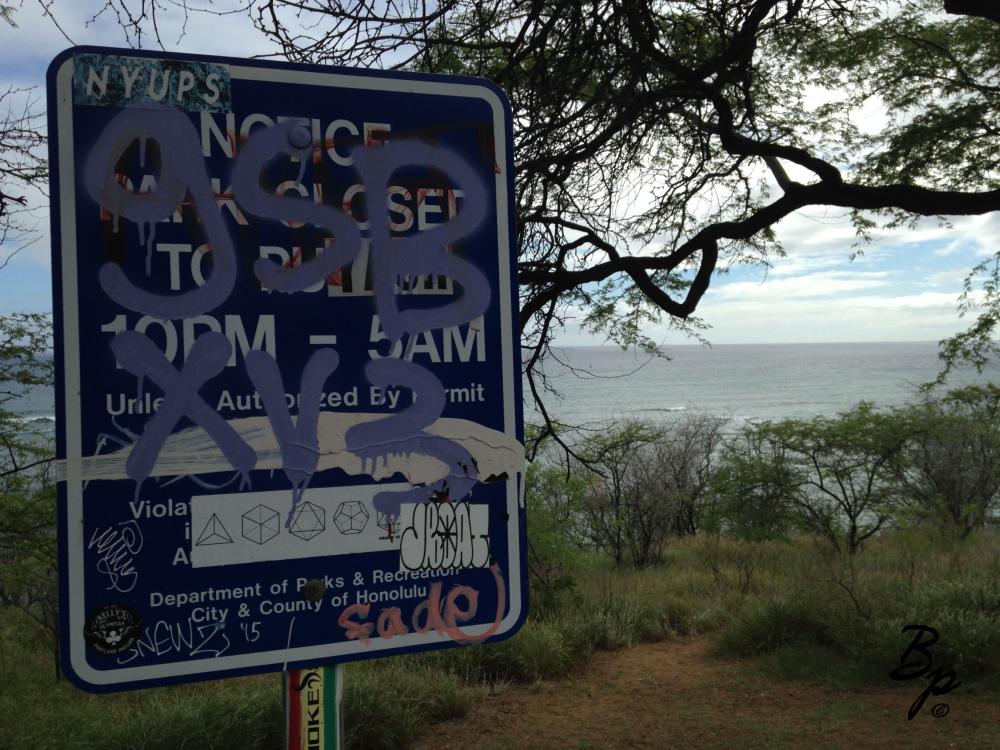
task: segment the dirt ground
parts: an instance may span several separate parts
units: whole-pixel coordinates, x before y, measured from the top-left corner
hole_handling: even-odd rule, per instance
[[[687,749],[774,748],[808,748],[866,750],[870,748],[1000,748],[1000,701],[995,696],[985,697],[960,686],[946,696],[930,696],[919,715],[908,722],[907,710],[926,684],[920,680],[849,692],[752,676],[744,663],[710,656],[707,639],[697,638],[637,646],[616,652],[595,654],[583,670],[566,679],[503,689],[478,704],[465,719],[436,725],[416,746],[417,750],[487,750],[504,748],[557,750],[671,748]],[[950,712],[938,719],[932,714],[932,707],[945,702]]]

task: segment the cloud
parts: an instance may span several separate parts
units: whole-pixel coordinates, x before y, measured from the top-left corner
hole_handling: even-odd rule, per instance
[[[838,341],[937,340],[961,330],[964,326],[955,311],[955,295],[928,292],[919,294],[880,297],[872,295],[822,299],[775,298],[713,303],[707,300],[698,313],[713,328],[707,338],[716,343]]]
[[[942,292],[924,292],[917,294],[896,296],[892,297],[856,297],[850,301],[852,306],[863,310],[867,309],[884,310],[922,310],[926,312],[939,312],[946,311],[950,314],[954,314],[956,303],[956,295]]]
[[[775,278],[771,277],[761,282],[743,281],[724,283],[716,287],[714,297],[719,302],[734,300],[765,300],[798,298],[837,297],[860,291],[887,286],[890,282],[888,278],[890,274],[886,271],[868,272],[837,271],[811,273],[795,276]]]
[[[995,212],[978,216],[960,217],[953,221],[954,228],[947,236],[949,242],[934,250],[935,254],[942,257],[950,256],[963,252],[973,252],[984,255],[992,253],[1000,248],[1000,214]]]
[[[927,275],[924,280],[927,285],[936,287],[941,286],[947,286],[956,290],[955,294],[957,295],[961,289],[964,281],[971,271],[971,266],[961,266],[947,269]]]

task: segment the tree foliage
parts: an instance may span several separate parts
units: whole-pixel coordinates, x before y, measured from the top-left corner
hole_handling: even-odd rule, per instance
[[[55,529],[55,485],[48,469],[50,462],[46,450],[23,440],[13,445],[7,440],[4,448],[6,454],[0,464],[4,470],[0,482],[0,604],[18,607],[30,617],[39,634],[49,647],[56,650],[58,631],[57,544]],[[32,468],[15,472],[9,472],[10,461],[31,464]]]
[[[8,86],[0,92],[0,269],[6,266],[12,256],[38,238],[33,212],[39,207],[32,205],[29,195],[32,189],[42,189],[48,175],[47,162],[40,150],[47,141],[41,129],[41,119],[33,89]],[[16,27],[14,20],[15,6],[0,3],[0,22]]]
[[[53,385],[53,370],[50,315],[37,313],[14,313],[0,316],[0,605],[18,606],[31,618],[45,642],[55,650],[57,641],[57,592],[56,581],[55,492],[50,470],[54,451],[50,435],[21,419],[12,409],[13,402],[24,397],[32,388]],[[46,142],[31,90],[8,87],[0,92],[0,271],[8,264],[10,258],[37,238],[29,192],[42,189],[48,174],[46,161],[38,151]],[[0,4],[0,22],[14,26],[15,5]]]
[[[708,415],[686,415],[665,426],[659,439],[651,449],[649,459],[650,483],[661,493],[660,502],[668,508],[667,531],[672,536],[694,535],[699,529],[700,511],[718,467],[720,449],[724,442],[724,429],[729,420]]]
[[[751,427],[748,442],[755,451],[764,446],[766,453],[751,453],[748,460],[737,454],[736,472],[729,481],[751,481],[748,503],[769,502],[765,518],[779,519],[789,510],[799,527],[824,537],[836,551],[853,556],[865,541],[880,531],[896,514],[900,498],[895,469],[909,435],[907,422],[893,414],[876,410],[872,404],[864,402],[834,418],[819,417],[809,420],[788,420]],[[738,488],[728,487],[729,493],[738,492]],[[741,513],[746,505],[736,507]]]
[[[560,592],[572,589],[575,583],[570,572],[575,552],[583,538],[578,533],[586,482],[580,476],[567,473],[565,469],[557,463],[559,456],[553,456],[554,461],[550,462],[541,457],[528,465],[526,476],[526,505],[529,519],[528,528],[527,562],[531,580],[532,599],[545,605],[553,602]]]
[[[662,434],[656,427],[635,421],[608,426],[607,431],[587,437],[578,451],[583,465],[575,468],[586,481],[586,495],[582,510],[585,533],[591,543],[611,556],[617,566],[628,560],[630,548],[641,550],[641,557],[654,553],[649,547],[651,535],[666,527],[667,509],[655,494],[656,488],[651,486],[643,457]],[[665,532],[656,533],[658,537],[665,537]]]
[[[794,508],[792,500],[804,480],[798,467],[786,448],[769,430],[750,426],[729,437],[723,447],[718,470],[712,478],[708,502],[701,508],[703,528],[716,534],[724,534],[748,541],[757,541],[780,538],[788,534],[794,526]]]
[[[161,28],[172,11],[184,24],[195,11],[245,15],[282,58],[296,62],[468,74],[493,79],[509,94],[513,109],[522,341],[534,349],[527,368],[532,393],[541,398],[545,382],[536,367],[562,323],[570,318],[621,343],[657,347],[645,332],[651,322],[664,319],[696,333],[699,324],[693,315],[714,274],[740,263],[769,263],[783,254],[773,226],[799,209],[826,205],[851,211],[863,235],[880,219],[892,227],[924,216],[980,214],[1000,209],[997,163],[1000,44],[996,14],[960,0],[740,0],[518,0],[410,0],[374,5],[364,0],[206,0],[205,5],[107,0],[104,10],[117,18],[132,45],[151,39],[163,46]],[[873,102],[884,107],[888,119],[879,127],[859,127],[858,108]]]
[[[905,448],[905,461],[900,463],[898,474],[905,498],[917,519],[955,530],[963,538],[987,523],[1000,501],[1000,387],[988,385],[968,387],[952,391],[937,399],[929,399],[901,411],[900,416],[908,421],[910,435]]]
[[[13,400],[24,396],[30,387],[53,384],[53,362],[51,356],[51,316],[39,313],[14,313],[0,318],[0,409]]]
[[[51,327],[49,316],[39,314],[13,314],[0,317],[0,604],[17,606],[30,616],[45,641],[55,650],[57,639],[57,594],[56,579],[57,557],[55,530],[55,494],[51,468],[53,453],[51,436],[10,410],[11,402],[23,397],[31,387],[52,386]]]
[[[949,374],[960,364],[972,365],[978,372],[982,372],[990,361],[1000,354],[1000,341],[995,337],[1000,330],[1000,250],[993,257],[975,266],[964,281],[964,287],[959,299],[958,311],[961,317],[974,313],[975,319],[968,328],[940,342],[939,357],[943,364],[942,370],[929,387],[944,384]],[[977,280],[981,289],[975,289]]]
[[[7,265],[11,257],[37,238],[32,212],[36,207],[31,205],[27,194],[31,188],[41,189],[48,175],[47,162],[40,152],[47,140],[41,129],[41,116],[38,112],[32,89],[9,86],[0,93],[0,269]],[[18,27],[14,19],[17,7],[2,2],[0,6],[0,25],[5,23],[13,28]]]
[[[586,489],[578,516],[582,535],[592,544],[608,553],[616,564],[629,563],[640,566],[659,562],[668,539],[696,533],[702,503],[712,478],[725,420],[703,415],[688,415],[669,423],[627,421],[612,425],[584,439],[576,451],[578,465],[572,468],[584,480]]]

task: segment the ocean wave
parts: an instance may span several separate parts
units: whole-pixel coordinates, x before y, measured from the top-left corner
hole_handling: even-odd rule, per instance
[[[49,428],[55,426],[56,419],[54,415],[14,415],[9,418],[13,424],[25,427],[33,426],[38,427]]]

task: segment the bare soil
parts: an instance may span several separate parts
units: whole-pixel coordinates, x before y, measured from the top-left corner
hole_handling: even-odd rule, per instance
[[[906,712],[927,683],[921,680],[857,690],[838,690],[827,687],[758,677],[742,661],[713,657],[705,637],[642,645],[594,655],[583,669],[566,679],[509,687],[484,698],[464,720],[439,723],[415,746],[416,750],[468,750],[515,749],[573,750],[618,748],[643,749],[815,748],[820,749],[1000,748],[1000,699],[961,685],[944,697],[930,696],[919,714],[910,722]],[[948,704],[948,714],[936,719],[931,710],[938,703]]]

